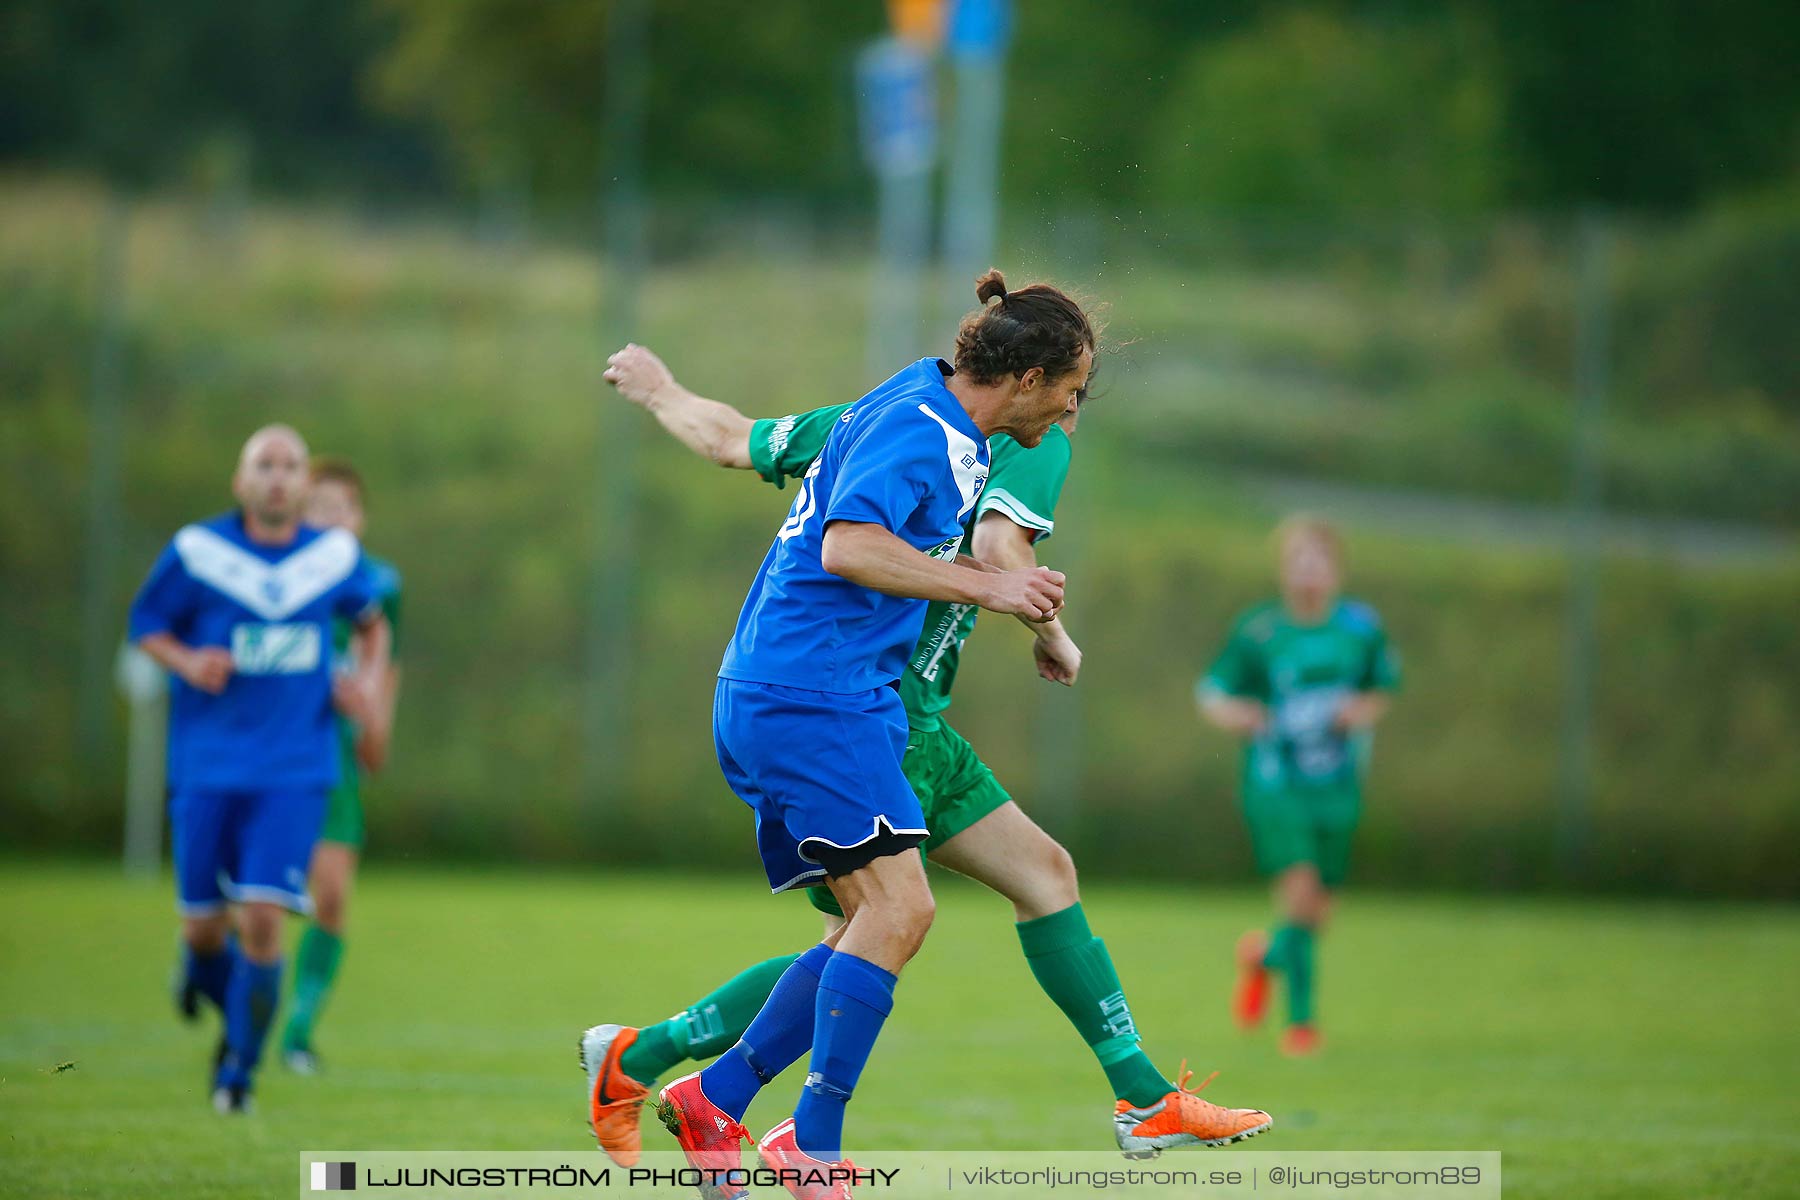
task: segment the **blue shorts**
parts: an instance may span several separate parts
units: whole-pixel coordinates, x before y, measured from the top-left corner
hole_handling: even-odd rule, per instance
[[[304,914],[312,909],[306,886],[311,857],[326,811],[327,790],[321,789],[258,791],[179,790],[171,800],[172,838],[180,913],[185,916],[200,916],[222,911],[230,901],[275,903]]]
[[[755,812],[758,847],[772,892],[808,885],[925,841],[928,833],[920,804],[902,769],[908,734],[907,718],[898,691],[886,687],[855,694],[838,694],[720,678],[715,695],[714,730],[717,755],[729,786]]]

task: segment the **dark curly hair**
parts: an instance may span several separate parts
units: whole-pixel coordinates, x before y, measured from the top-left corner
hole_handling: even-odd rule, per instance
[[[976,281],[976,293],[982,307],[964,318],[955,341],[955,369],[977,384],[994,384],[1008,376],[1019,377],[1032,367],[1042,368],[1048,378],[1055,379],[1076,367],[1083,350],[1096,351],[1098,342],[1092,321],[1077,301],[1057,287],[1046,283],[1036,283],[1008,292],[1002,273],[991,268]]]

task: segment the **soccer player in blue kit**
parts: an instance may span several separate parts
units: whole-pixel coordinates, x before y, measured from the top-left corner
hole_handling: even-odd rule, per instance
[[[211,1101],[220,1113],[247,1112],[252,1080],[279,999],[283,912],[306,912],[308,866],[339,764],[333,706],[355,720],[372,711],[388,661],[390,637],[375,579],[354,536],[343,530],[318,530],[299,522],[307,485],[307,446],[293,429],[274,424],[257,431],[244,445],[232,484],[239,508],[180,530],[159,557],[130,608],[130,637],[171,673],[169,777],[173,842],[184,955],[176,996],[183,1015],[193,1020],[204,997],[223,1013],[224,1032],[214,1064]],[[360,647],[357,672],[333,680],[330,626],[336,616],[355,622]],[[236,939],[232,938],[231,905],[237,906]]]
[[[927,602],[939,599],[1044,621],[1062,607],[1063,576],[1044,567],[1000,572],[958,554],[964,525],[986,479],[989,435],[1004,432],[1029,449],[1075,404],[1092,370],[1096,341],[1091,321],[1074,299],[1044,283],[1009,292],[998,271],[977,282],[982,308],[965,318],[957,337],[955,366],[927,357],[901,371],[847,409],[811,468],[754,581],[719,673],[714,712],[715,746],[726,780],[755,814],[758,847],[772,892],[825,882],[846,914],[844,926],[790,964],[737,1045],[703,1070],[662,1089],[658,1111],[694,1165],[715,1172],[739,1168],[744,1115],[757,1092],[810,1049],[810,1069],[797,1108],[757,1143],[761,1157],[799,1200],[846,1196],[852,1171],[841,1148],[844,1111],[892,1004],[896,976],[921,945],[935,911],[918,847],[928,836],[919,801],[901,769],[909,727],[896,683],[920,634]],[[743,1189],[717,1175],[711,1195],[737,1195]]]

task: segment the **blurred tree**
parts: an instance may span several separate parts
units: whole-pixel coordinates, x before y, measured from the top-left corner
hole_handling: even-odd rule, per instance
[[[1630,0],[1487,0],[1504,65],[1509,113],[1514,122],[1515,200],[1554,204],[1594,201],[1625,207],[1688,208],[1712,195],[1800,170],[1800,5],[1789,0],[1718,0],[1704,4],[1652,3]]]
[[[858,6],[843,19],[820,23],[817,8],[804,0],[782,0],[727,18],[703,0],[658,0],[652,15],[651,52],[654,56],[647,150],[652,180],[666,189],[732,194],[749,187],[764,193],[831,193],[859,178],[849,137],[851,105],[847,64],[856,45],[879,30],[885,17],[878,5]],[[428,0],[378,0],[394,20],[397,35],[375,70],[376,93],[388,107],[433,119],[469,180],[518,179],[536,193],[587,199],[596,183],[607,5],[599,3],[545,5],[525,0],[468,0],[451,6]]]
[[[1156,143],[1149,153],[1151,196],[1174,207],[1202,204],[1244,212],[1465,213],[1490,208],[1503,194],[1502,112],[1498,72],[1485,30],[1473,19],[1438,25],[1356,25],[1322,10],[1292,10],[1232,37],[1202,46],[1188,58],[1179,85],[1157,124]]]
[[[0,158],[36,158],[96,167],[117,181],[142,185],[209,171],[222,155],[247,163],[260,182],[280,188],[319,182],[359,188],[433,186],[439,179],[419,130],[370,112],[361,95],[361,78],[386,34],[362,0],[259,0],[254,4],[220,4],[207,0],[167,0],[148,6],[107,0],[12,0],[0,9]]]
[[[1716,195],[1793,176],[1800,161],[1800,6],[1789,0],[1724,0],[1701,6],[1621,0],[1208,0],[1034,0],[1018,7],[1005,156],[1008,199],[1038,208],[1196,197],[1298,208],[1393,205],[1691,208]],[[523,0],[268,0],[228,6],[205,0],[11,0],[0,8],[0,158],[99,164],[115,177],[154,181],[191,172],[196,154],[213,162],[242,157],[264,185],[440,188],[448,181],[434,149],[448,149],[462,184],[586,202],[593,192],[606,0],[546,4]],[[841,203],[864,186],[854,146],[848,65],[855,47],[887,25],[883,4],[864,0],[823,10],[811,0],[773,0],[745,9],[702,0],[657,0],[654,21],[649,174],[657,189],[737,198],[748,192]]]

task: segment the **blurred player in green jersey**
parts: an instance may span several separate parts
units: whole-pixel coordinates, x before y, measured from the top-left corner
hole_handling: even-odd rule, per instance
[[[1236,1141],[1270,1127],[1267,1113],[1212,1106],[1187,1089],[1185,1065],[1174,1085],[1143,1052],[1123,989],[1103,941],[1093,935],[1080,903],[1074,864],[1067,851],[1023,813],[965,739],[944,720],[964,641],[976,625],[975,607],[938,602],[929,605],[919,641],[899,684],[911,727],[902,766],[924,809],[929,836],[923,848],[931,860],[985,884],[1012,902],[1023,952],[1036,980],[1091,1047],[1114,1092],[1114,1138],[1128,1156],[1150,1158],[1168,1146]],[[640,1029],[616,1024],[596,1026],[582,1038],[591,1123],[602,1148],[627,1165],[639,1154],[639,1111],[652,1082],[679,1063],[712,1057],[732,1048],[793,956],[756,964],[667,1021]],[[659,358],[643,347],[629,346],[612,357],[606,376],[627,399],[647,409],[684,445],[721,466],[752,471],[777,486],[804,475],[848,405],[830,406],[777,419],[751,420],[729,405],[701,397],[680,386]],[[990,439],[991,470],[971,516],[966,552],[994,568],[1011,571],[1036,565],[1035,544],[1051,534],[1084,393],[1037,447],[1028,450],[1004,434]],[[1036,670],[1046,680],[1073,686],[1082,654],[1058,620],[1023,623],[1032,631]],[[827,934],[844,919],[827,888],[811,888],[808,897],[826,916]]]
[[[386,762],[400,682],[399,666],[401,583],[398,571],[388,561],[366,556],[377,579],[380,604],[392,631],[392,657],[370,719],[358,726],[341,715],[337,717],[341,780],[330,795],[325,821],[312,855],[308,888],[314,904],[313,919],[303,935],[296,954],[293,998],[282,1040],[283,1062],[301,1074],[315,1074],[320,1063],[313,1047],[313,1033],[330,992],[343,955],[346,907],[364,840],[361,783],[364,772],[379,772]],[[344,528],[361,540],[365,524],[364,487],[360,474],[345,459],[319,458],[312,461],[304,522],[323,528]],[[333,629],[333,653],[341,671],[351,652],[348,627],[340,620]]]
[[[1282,1041],[1285,1052],[1302,1056],[1319,1048],[1313,1001],[1315,940],[1329,913],[1332,892],[1344,882],[1374,725],[1385,715],[1400,672],[1378,616],[1369,605],[1340,595],[1344,567],[1341,539],[1330,523],[1298,515],[1278,528],[1281,598],[1256,605],[1238,617],[1221,652],[1198,685],[1198,702],[1205,721],[1244,740],[1242,802],[1258,866],[1273,882],[1277,919],[1273,932],[1252,931],[1239,940],[1234,1014],[1243,1028],[1258,1027],[1266,1011],[1270,972],[1280,973],[1286,982],[1289,1022]]]

